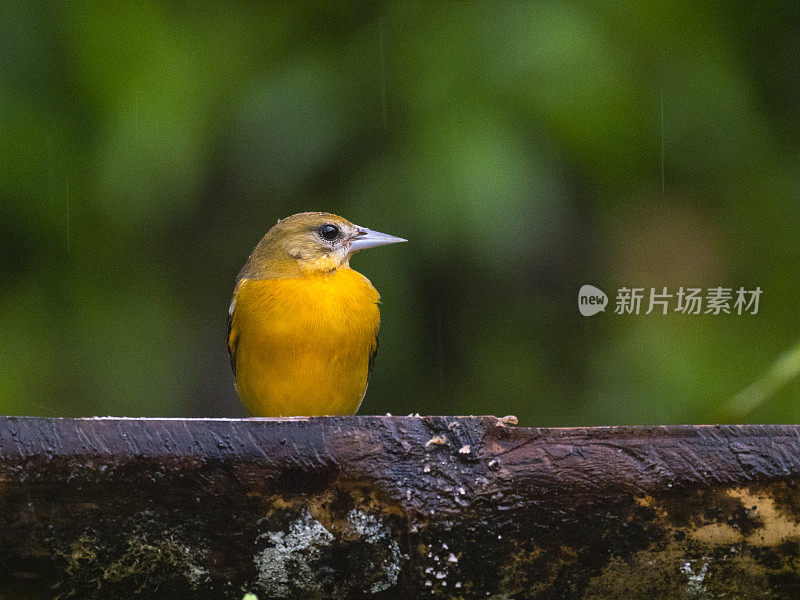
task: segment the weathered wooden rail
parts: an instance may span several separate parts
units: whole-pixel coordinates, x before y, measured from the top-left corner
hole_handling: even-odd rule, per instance
[[[0,594],[4,598],[241,598],[249,591],[260,598],[488,598],[585,599],[800,598],[800,426],[618,427],[559,429],[524,428],[494,417],[361,417],[306,419],[224,420],[4,418],[0,420]]]

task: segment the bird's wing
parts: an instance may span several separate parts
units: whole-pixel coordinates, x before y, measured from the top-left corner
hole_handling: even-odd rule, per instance
[[[236,373],[236,352],[238,341],[238,332],[233,330],[233,322],[236,299],[236,291],[230,304],[227,330],[227,345],[232,369],[235,377]]]
[[[367,381],[369,381],[370,376],[373,370],[378,350],[379,344],[379,337],[377,333],[376,334],[375,341],[375,345],[371,350],[368,361],[368,370]]]

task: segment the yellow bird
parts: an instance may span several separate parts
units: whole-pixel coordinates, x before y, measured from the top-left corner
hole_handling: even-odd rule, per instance
[[[256,416],[308,416],[354,414],[361,404],[378,347],[379,311],[379,294],[366,277],[349,268],[350,256],[359,250],[405,241],[401,238],[359,227],[339,216],[321,212],[308,212],[293,215],[278,222],[261,240],[238,275],[229,312],[228,347],[239,396],[250,413]]]

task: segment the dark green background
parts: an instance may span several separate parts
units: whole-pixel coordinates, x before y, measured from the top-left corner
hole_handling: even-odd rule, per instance
[[[2,3],[0,10],[0,350],[0,413],[58,415],[239,416],[225,345],[226,316],[234,277],[257,241],[278,218],[303,210],[330,210],[368,227],[408,238],[411,243],[363,252],[352,261],[384,295],[381,351],[362,413],[515,413],[525,425],[747,421],[800,422],[795,346],[800,328],[800,221],[798,157],[800,142],[800,14],[796,3],[776,2],[364,3]],[[756,316],[615,315],[612,309],[588,319],[577,311],[577,290],[590,282],[612,295],[619,286],[761,286],[765,293]],[[732,410],[727,402],[746,389]]]

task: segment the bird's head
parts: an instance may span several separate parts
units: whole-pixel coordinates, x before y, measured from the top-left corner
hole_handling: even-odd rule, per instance
[[[343,266],[349,266],[350,255],[360,250],[405,241],[401,238],[360,227],[337,215],[321,212],[308,212],[296,214],[281,220],[270,229],[254,250],[238,278],[259,279],[281,277],[293,277],[331,272]]]

